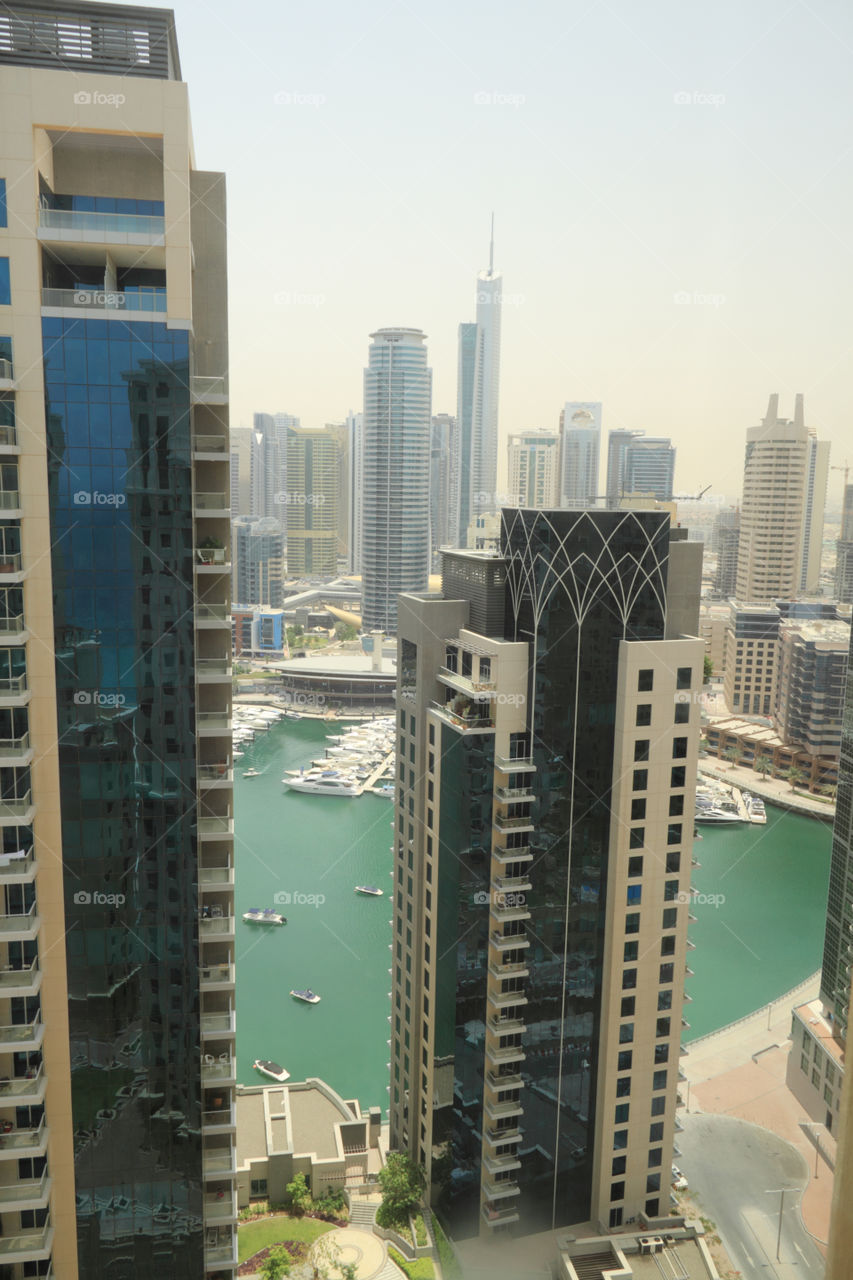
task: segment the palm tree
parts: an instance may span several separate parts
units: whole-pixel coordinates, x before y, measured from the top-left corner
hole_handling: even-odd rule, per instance
[[[753,766],[754,770],[760,772],[762,776],[762,780],[766,780],[767,774],[771,772],[773,765],[772,757],[762,754],[755,761]]]
[[[792,765],[785,771],[785,777],[790,783],[792,792],[806,781],[806,776],[803,770],[796,765]]]
[[[740,744],[736,743],[726,748],[724,752],[724,758],[730,762],[730,769],[736,767],[743,755],[743,749]]]

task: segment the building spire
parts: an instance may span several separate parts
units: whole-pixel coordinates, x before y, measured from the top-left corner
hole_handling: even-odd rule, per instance
[[[490,251],[489,268],[489,275],[493,276],[494,248],[494,212],[492,212],[491,217]]]

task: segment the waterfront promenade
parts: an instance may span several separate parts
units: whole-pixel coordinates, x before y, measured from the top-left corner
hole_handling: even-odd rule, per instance
[[[791,1143],[804,1156],[809,1168],[809,1180],[802,1199],[802,1216],[806,1228],[822,1250],[827,1240],[832,1196],[835,1141],[819,1126],[819,1150],[815,1146],[815,1131],[810,1118],[784,1083],[790,1044],[791,1010],[796,1005],[817,997],[820,975],[816,973],[801,985],[747,1017],[691,1043],[681,1066],[687,1078],[685,1093],[686,1108],[690,1113],[702,1112],[733,1116],[755,1123]]]

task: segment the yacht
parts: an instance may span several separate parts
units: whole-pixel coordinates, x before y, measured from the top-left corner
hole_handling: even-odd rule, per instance
[[[362,789],[356,780],[344,775],[336,775],[322,774],[318,776],[285,777],[282,782],[290,789],[301,793],[335,796],[360,796]]]
[[[261,771],[251,768],[242,774],[244,778],[251,778],[261,776]]]
[[[746,821],[737,812],[714,805],[698,807],[695,813],[695,819],[696,823],[719,824],[725,824],[740,823]]]
[[[373,886],[363,885],[357,885],[355,888],[355,892],[362,895],[371,896],[384,896],[383,890]]]
[[[748,793],[744,793],[743,797],[751,823],[762,825],[767,823],[767,817],[764,801],[759,797]]]
[[[292,989],[289,994],[294,998],[310,1004],[320,1003],[321,997],[309,989],[301,990],[303,991]]]
[[[268,925],[283,925],[287,923],[286,918],[271,908],[264,909],[252,908],[243,914],[242,918],[244,922],[251,923],[256,923]]]
[[[277,1063],[270,1060],[255,1060],[252,1067],[257,1070],[262,1074],[278,1082],[282,1083],[290,1078],[290,1073]]]

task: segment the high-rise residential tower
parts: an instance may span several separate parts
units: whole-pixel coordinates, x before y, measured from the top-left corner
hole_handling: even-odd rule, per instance
[[[599,493],[599,469],[602,405],[598,402],[567,402],[560,414],[560,472],[558,505],[568,507],[594,506]]]
[[[287,429],[287,466],[288,488],[286,495],[287,559],[288,577],[334,577],[337,572],[338,540],[338,505],[340,474],[340,441],[334,427],[319,429]]]
[[[284,524],[286,518],[284,508],[286,488],[286,452],[283,459],[278,433],[272,415],[255,413],[251,441],[250,464],[250,514],[257,518],[273,518]]]
[[[396,634],[398,593],[426,588],[430,561],[430,524],[429,495],[432,373],[427,363],[426,334],[415,328],[385,328],[372,333],[368,367],[364,371],[362,543],[363,629]]]
[[[508,443],[508,491],[507,500],[513,505],[529,507],[550,508],[558,505],[560,438],[556,433],[545,431],[533,431],[510,435]]]
[[[642,435],[627,443],[624,454],[622,485],[622,495],[627,497],[636,496],[641,497],[650,496],[659,501],[667,502],[672,500],[674,487],[674,475],[676,451],[669,438],[649,437]]]
[[[172,11],[97,3],[8,1],[0,14],[0,170],[8,209],[0,224],[0,332],[11,366],[1,366],[4,576],[0,604],[0,790],[0,1071],[2,1272],[12,1278],[50,1274],[63,1280],[231,1274],[236,1267],[234,1005],[227,301],[224,176],[194,168],[186,83],[182,84]]]
[[[739,600],[768,601],[775,598],[790,599],[814,592],[818,586],[830,444],[819,441],[805,424],[803,395],[797,395],[793,421],[778,417],[778,394],[772,394],[763,423],[747,431],[736,590]]]
[[[615,509],[619,507],[622,496],[628,491],[625,476],[626,454],[628,447],[645,433],[640,431],[617,429],[609,431],[605,490],[608,509]]]
[[[835,599],[843,603],[853,603],[853,485],[846,485],[844,489],[841,526],[836,546]]]
[[[454,459],[457,452],[457,420],[453,415],[439,414],[432,417],[430,484],[430,514],[432,567],[439,569],[438,556],[439,548],[456,545],[456,528],[450,523],[453,504],[451,497],[455,474]]]
[[[701,548],[672,531],[665,513],[505,509],[500,553],[450,552],[444,556],[443,595],[401,596],[398,641],[398,785],[395,821],[390,1142],[422,1164],[457,1237],[512,1230],[522,1234],[589,1220],[607,1227],[668,1210],[679,1063],[704,642],[682,634],[697,627]]]
[[[232,522],[233,570],[233,597],[236,604],[275,607],[282,605],[285,570],[285,536],[279,521],[270,517],[260,518],[242,517]]]
[[[348,457],[349,461],[348,474],[348,531],[347,566],[350,572],[357,574],[361,571],[363,514],[363,414],[349,411],[345,423],[349,436]]]
[[[451,505],[449,515],[452,544],[463,547],[471,517],[471,459],[475,369],[478,338],[478,327],[476,322],[462,322],[458,329],[457,370],[457,425],[456,444],[451,461]]]

